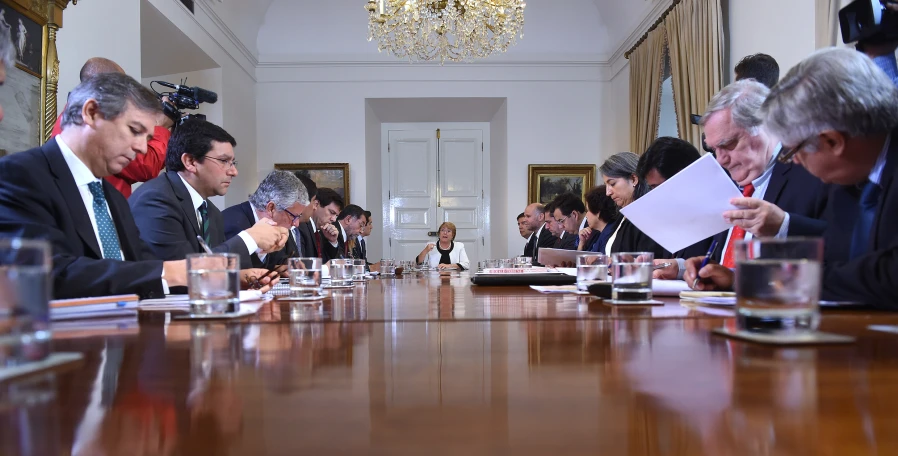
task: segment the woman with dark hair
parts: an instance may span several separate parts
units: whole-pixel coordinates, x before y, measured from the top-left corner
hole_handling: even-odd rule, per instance
[[[585,196],[587,211],[585,216],[587,221],[587,227],[580,230],[578,251],[604,252],[608,239],[615,232],[620,221],[620,215],[617,207],[613,200],[606,194],[606,185],[600,185],[589,190]]]
[[[625,207],[643,195],[648,191],[648,186],[636,175],[639,158],[636,154],[629,152],[622,152],[612,156],[602,164],[600,168],[606,188],[606,193],[616,204],[620,209]],[[636,227],[625,217],[621,217],[620,223],[609,237],[606,243],[604,251],[606,255],[619,252],[652,252],[656,258],[671,258],[672,254],[666,250]]]
[[[450,222],[445,222],[439,226],[439,240],[436,244],[432,243],[428,243],[416,259],[416,263],[420,265],[426,262],[431,268],[467,270],[470,266],[470,262],[464,248],[464,244],[454,241],[456,234],[456,228],[454,224]]]

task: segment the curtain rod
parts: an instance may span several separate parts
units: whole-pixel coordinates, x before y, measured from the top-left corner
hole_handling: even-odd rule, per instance
[[[647,38],[649,33],[655,30],[658,26],[662,24],[664,20],[672,10],[682,2],[682,0],[673,0],[672,4],[664,11],[661,15],[645,33],[625,54],[625,58],[628,59],[635,49],[641,45]]]

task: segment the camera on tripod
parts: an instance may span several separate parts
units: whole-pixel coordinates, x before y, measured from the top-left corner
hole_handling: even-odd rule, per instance
[[[183,84],[187,81],[184,80],[181,86],[163,81],[152,81],[150,86],[159,98],[168,97],[168,102],[162,102],[163,112],[174,122],[175,126],[188,119],[198,119],[205,120],[205,115],[199,114],[184,114],[183,110],[194,110],[199,108],[200,103],[216,103],[218,96],[216,93],[199,87],[189,87]],[[156,90],[152,84],[158,84],[175,90],[172,91],[162,92]]]
[[[843,43],[850,43],[858,41],[870,44],[876,44],[898,40],[898,12],[888,9],[886,5],[898,5],[898,0],[856,0],[839,11],[839,19]]]

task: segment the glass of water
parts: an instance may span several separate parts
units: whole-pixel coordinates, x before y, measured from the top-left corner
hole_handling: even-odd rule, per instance
[[[367,264],[366,260],[362,259],[356,259],[352,260],[353,268],[352,278],[353,282],[364,282],[367,270]]]
[[[47,241],[12,238],[0,240],[0,367],[11,366],[44,359],[49,355],[51,334],[49,323],[49,303],[51,292],[51,247]]]
[[[354,266],[351,259],[334,259],[329,262],[330,285],[333,287],[339,287],[350,286],[352,283],[352,276],[354,272]]]
[[[823,240],[818,238],[794,238],[780,239],[756,238],[737,243],[735,248],[736,264],[735,287],[737,298],[737,326],[740,330],[792,335],[814,331],[818,328],[820,317],[818,305],[822,282]]]
[[[382,276],[394,276],[395,272],[396,262],[392,259],[382,259],[380,262],[380,272]]]
[[[296,300],[314,300],[322,298],[321,287],[321,271],[322,265],[321,258],[313,257],[299,257],[295,258],[290,258],[287,263],[288,267],[290,294],[290,298]]]
[[[652,279],[654,254],[650,252],[621,252],[612,254],[611,272],[612,276],[612,299],[623,301],[652,301]]]
[[[519,256],[514,259],[514,268],[532,268],[532,257],[524,256]]]
[[[219,314],[235,312],[239,309],[239,255],[231,253],[216,253],[212,254],[188,254],[186,260],[188,275],[188,299],[191,313],[204,315]]]
[[[608,268],[605,255],[601,253],[586,253],[577,257],[576,265],[577,267],[577,289],[583,291],[587,291],[588,286],[597,282],[607,282]]]

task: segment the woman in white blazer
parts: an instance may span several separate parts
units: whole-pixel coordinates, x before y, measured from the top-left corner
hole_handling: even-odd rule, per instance
[[[428,243],[416,259],[417,264],[420,265],[426,262],[431,268],[448,269],[467,270],[470,266],[470,262],[464,248],[464,244],[454,242],[456,235],[456,228],[454,224],[450,222],[444,222],[439,228],[439,239],[438,243]]]

